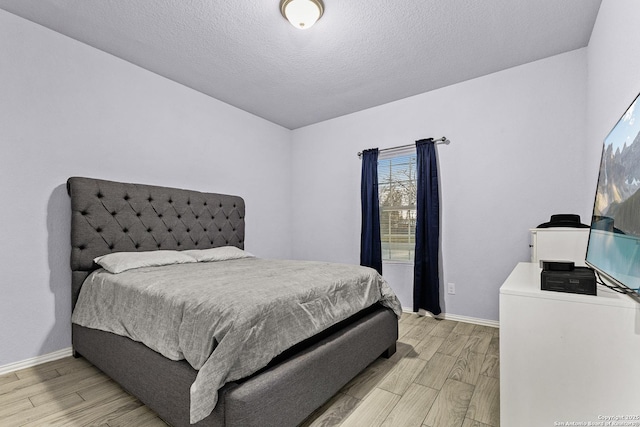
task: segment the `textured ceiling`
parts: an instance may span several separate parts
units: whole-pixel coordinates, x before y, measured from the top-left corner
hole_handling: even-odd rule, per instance
[[[593,28],[601,0],[325,0],[325,13],[313,28],[303,31],[295,29],[279,13],[279,0],[0,0],[0,8],[35,22],[287,128],[293,129],[375,106],[586,46]]]

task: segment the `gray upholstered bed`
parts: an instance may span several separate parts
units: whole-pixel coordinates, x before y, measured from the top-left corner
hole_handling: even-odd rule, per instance
[[[71,235],[72,301],[74,308],[81,288],[88,275],[97,268],[92,259],[113,252],[203,249],[225,246],[244,248],[244,201],[240,197],[154,186],[121,183],[85,178],[70,178],[67,184],[72,206],[72,222]],[[391,310],[376,304],[284,352],[263,369],[247,378],[228,383],[219,390],[217,405],[211,415],[194,425],[203,426],[278,426],[297,425],[376,358],[393,354],[397,337],[397,317]],[[174,426],[189,426],[190,388],[198,373],[185,360],[173,361],[137,342],[123,336],[72,324],[73,352],[86,358]]]

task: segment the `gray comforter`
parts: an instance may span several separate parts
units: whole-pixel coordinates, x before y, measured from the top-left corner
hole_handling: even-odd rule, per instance
[[[315,262],[271,260],[249,258],[234,260],[140,268],[113,275],[101,269],[91,274],[85,281],[72,317],[73,322],[82,326],[112,332],[141,342],[172,360],[186,359],[199,372],[191,388],[191,422],[195,423],[209,415],[217,403],[217,390],[226,383],[251,375],[268,364],[271,359],[290,347],[369,306],[379,301],[400,316],[400,303],[382,277],[373,269],[358,266]]]

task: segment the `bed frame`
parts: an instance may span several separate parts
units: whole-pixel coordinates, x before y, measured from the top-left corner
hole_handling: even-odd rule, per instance
[[[203,249],[228,245],[244,248],[245,221],[245,204],[241,197],[154,186],[122,183],[87,178],[73,177],[66,182],[72,205],[71,232],[72,307],[74,307],[84,280],[95,269],[94,258],[111,252],[132,251]],[[283,353],[266,368],[248,378],[227,384],[220,390],[218,403],[211,415],[194,426],[296,426],[379,356],[389,357],[395,352],[398,329],[397,318],[391,310],[376,305]],[[189,426],[189,389],[198,373],[185,361],[172,361],[139,343],[117,335],[72,324],[72,343],[75,357],[83,356],[173,426]]]

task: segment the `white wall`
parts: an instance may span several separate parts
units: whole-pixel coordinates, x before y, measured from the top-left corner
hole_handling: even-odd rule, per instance
[[[438,147],[442,204],[443,282],[456,282],[457,296],[445,296],[443,308],[447,313],[497,320],[498,288],[517,261],[528,260],[528,229],[557,212],[577,212],[585,223],[589,218],[603,139],[640,89],[640,32],[636,31],[640,5],[632,0],[603,0],[589,47],[291,132],[120,60],[0,10],[0,194],[4,203],[0,218],[0,366],[69,346],[69,202],[63,185],[68,176],[77,175],[240,194],[248,201],[247,249],[262,256],[358,263],[360,226],[359,199],[360,162],[355,153],[365,148],[404,145],[422,137],[447,135],[453,143]],[[385,265],[385,273],[406,307],[411,307],[411,267]],[[294,228],[293,238],[288,230],[290,221]]]
[[[247,205],[247,249],[263,257],[291,257],[289,224],[290,188],[290,131],[218,101],[59,34],[0,10],[0,201],[0,366],[70,347],[69,202],[64,183],[69,176],[85,176],[243,195]]]
[[[587,145],[588,167],[584,169],[588,176],[586,180],[593,183],[592,188],[595,195],[596,184],[604,139],[640,91],[640,32],[637,27],[640,20],[640,2],[633,0],[603,0],[597,18],[588,47],[588,105],[587,126],[588,130]]]
[[[456,283],[456,296],[444,295],[443,311],[450,314],[492,320],[498,320],[498,289],[517,262],[529,260],[529,229],[549,220],[552,213],[577,213],[588,221],[593,197],[592,183],[584,183],[584,150],[586,107],[586,49],[581,49],[293,131],[293,254],[296,258],[359,263],[360,207],[360,161],[355,154],[363,149],[375,147],[383,148],[409,144],[420,138],[447,136],[452,144],[437,146],[440,170],[442,215],[441,238],[443,264],[442,281]],[[382,270],[405,307],[411,307],[412,266],[387,266]]]

